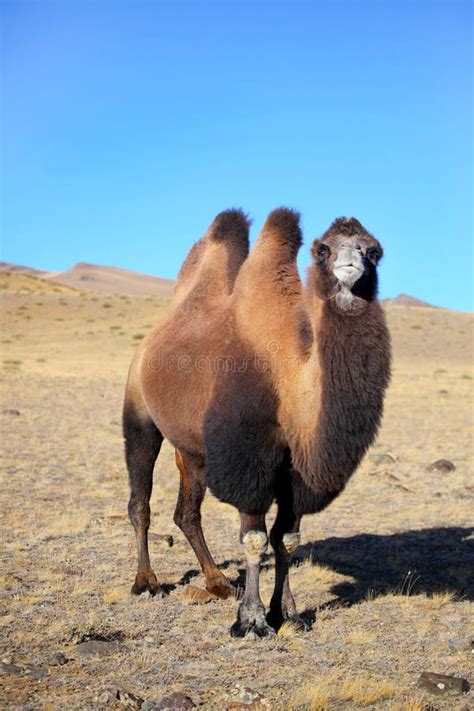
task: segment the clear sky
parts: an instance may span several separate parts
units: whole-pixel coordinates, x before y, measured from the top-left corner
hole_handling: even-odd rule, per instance
[[[2,256],[4,260],[50,270],[65,270],[78,260],[113,265],[174,278],[191,243],[202,234],[216,213],[230,206],[241,206],[254,217],[253,239],[270,209],[285,204],[302,211],[305,240],[300,261],[303,269],[309,262],[309,244],[338,215],[354,215],[382,241],[386,254],[381,271],[381,296],[406,292],[435,304],[466,310],[473,308],[472,217],[472,12],[470,3],[457,0],[398,1],[221,1],[62,0],[58,2],[2,0]]]

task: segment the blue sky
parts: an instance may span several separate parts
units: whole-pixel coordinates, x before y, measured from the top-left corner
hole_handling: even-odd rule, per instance
[[[305,240],[300,259],[302,270],[309,262],[309,244],[338,215],[356,215],[382,242],[386,254],[381,271],[381,296],[404,292],[453,309],[472,309],[472,84],[471,65],[472,15],[470,2],[450,1],[246,2],[67,0],[57,2],[2,0],[2,259],[50,270],[65,270],[78,260],[113,265],[174,278],[191,243],[202,234],[218,210],[240,205],[254,217],[253,238],[270,210],[285,203],[302,211]]]

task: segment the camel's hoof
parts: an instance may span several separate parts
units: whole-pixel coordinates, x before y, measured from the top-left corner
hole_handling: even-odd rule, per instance
[[[206,590],[211,593],[222,599],[226,599],[230,597],[236,597],[236,590],[232,584],[225,578],[217,580],[211,581],[206,585]]]
[[[307,632],[311,630],[311,624],[302,617],[296,614],[290,614],[286,612],[277,614],[270,612],[269,613],[266,618],[269,625],[278,630],[281,628],[284,623],[289,623],[299,632]]]
[[[270,638],[276,635],[275,629],[268,624],[265,618],[265,610],[263,605],[248,601],[241,603],[236,621],[232,626],[230,631],[232,637],[242,637],[249,636],[249,638],[264,637]]]
[[[230,630],[231,636],[235,638],[242,638],[246,636],[250,639],[263,638],[273,638],[276,634],[276,630],[265,622],[263,622],[252,624],[244,624],[237,620],[232,626]]]
[[[167,594],[160,584],[159,584],[155,574],[153,572],[149,573],[138,573],[130,592],[135,595],[139,595],[148,592],[153,596],[163,597]]]

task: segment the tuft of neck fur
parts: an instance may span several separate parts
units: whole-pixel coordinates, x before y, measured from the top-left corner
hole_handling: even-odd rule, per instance
[[[390,340],[382,308],[378,302],[367,303],[367,307],[356,314],[341,311],[333,301],[326,301],[322,307],[313,345],[312,358],[318,362],[319,368],[316,379],[320,400],[317,414],[312,431],[290,443],[294,467],[308,486],[318,492],[338,492],[343,488],[375,438],[382,418],[384,394],[390,378]]]

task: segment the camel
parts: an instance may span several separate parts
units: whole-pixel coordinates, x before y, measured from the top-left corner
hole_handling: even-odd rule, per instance
[[[383,253],[380,244],[355,218],[338,218],[312,247],[312,263],[304,289],[295,262],[302,241],[298,213],[282,207],[270,214],[254,247],[238,270],[232,290],[202,317],[200,310],[173,315],[145,346],[135,380],[140,383],[142,416],[176,447],[178,465],[187,479],[203,481],[217,497],[240,510],[241,536],[247,563],[246,587],[231,634],[236,635],[272,636],[286,618],[302,626],[288,580],[289,557],[299,544],[299,526],[302,515],[322,510],[340,493],[376,435],[382,415],[384,394],[390,375],[390,343],[382,309],[376,299],[378,263]],[[259,569],[268,545],[265,516],[274,500],[279,510],[269,538],[275,553],[275,587],[267,617],[259,592]],[[185,353],[187,368],[171,367],[159,374],[150,365],[158,351],[167,363]],[[206,574],[207,589],[214,588],[215,567]],[[142,582],[153,573],[138,564]],[[220,575],[216,587],[229,590]],[[206,367],[199,367],[204,356]]]
[[[184,360],[161,360],[166,352],[161,350],[161,340],[170,341],[182,327],[188,332],[192,323],[197,328],[219,307],[220,301],[231,293],[238,271],[249,251],[249,220],[241,210],[231,209],[218,214],[203,237],[193,245],[184,262],[178,275],[167,319],[152,330],[142,341],[135,352],[129,371],[123,409],[123,430],[125,441],[125,452],[131,491],[129,503],[129,515],[135,531],[138,556],[138,570],[131,592],[137,595],[147,591],[152,595],[163,591],[151,566],[148,547],[148,533],[150,522],[150,500],[153,482],[153,469],[163,441],[163,436],[149,412],[142,384],[144,369],[161,378],[162,370],[167,383],[174,384],[167,371],[183,367]],[[180,488],[174,519],[189,541],[196,554],[206,578],[208,590],[223,599],[235,592],[234,588],[217,567],[209,551],[202,531],[200,509],[206,488],[200,455],[195,452],[191,463],[187,466],[188,454],[180,438],[183,452],[176,448],[176,461],[180,475]],[[178,412],[189,407],[192,417],[192,404],[177,398],[174,405]],[[186,350],[182,339],[176,338],[178,359]]]

